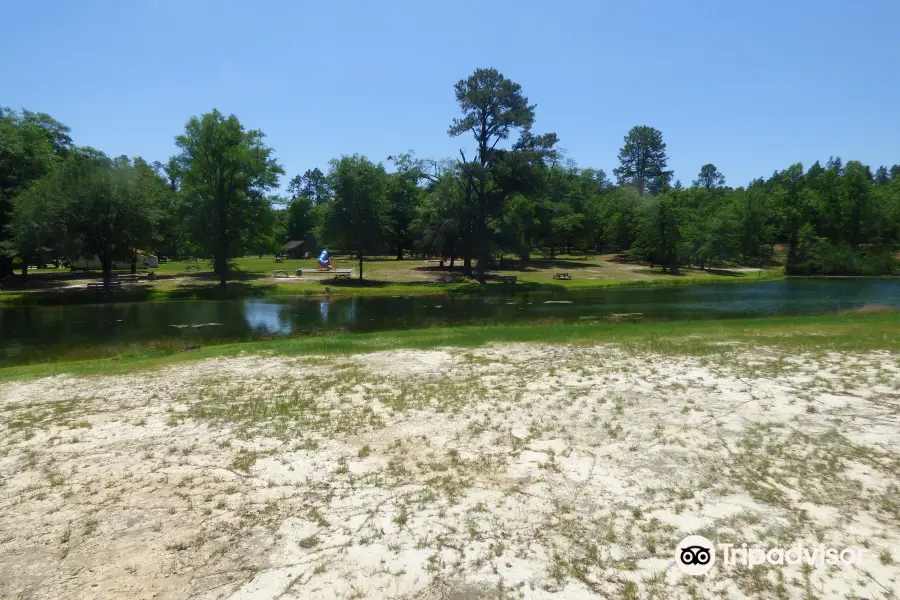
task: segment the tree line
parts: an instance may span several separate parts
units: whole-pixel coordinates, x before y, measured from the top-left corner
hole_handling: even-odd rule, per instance
[[[673,178],[661,131],[640,125],[627,132],[611,179],[603,169],[581,168],[561,154],[556,133],[534,133],[535,109],[518,85],[493,69],[479,69],[454,87],[461,114],[451,121],[447,134],[470,139],[474,150],[441,160],[422,159],[409,152],[377,162],[356,153],[331,160],[327,174],[316,167],[289,180],[286,197],[274,193],[284,172],[261,131],[246,129],[236,116],[213,111],[190,119],[176,140],[177,154],[164,163],[126,157],[111,158],[98,150],[74,145],[68,128],[46,114],[0,109],[0,277],[19,265],[23,273],[42,256],[98,256],[108,282],[114,261],[131,260],[133,270],[139,250],[170,257],[197,256],[209,258],[223,286],[236,256],[277,252],[288,240],[302,240],[311,252],[324,246],[356,257],[362,279],[364,256],[389,252],[399,259],[414,254],[437,257],[449,267],[458,267],[483,282],[489,266],[511,254],[526,262],[535,252],[550,256],[571,252],[623,253],[677,274],[682,266],[762,265],[770,263],[783,245],[785,272],[796,274],[882,275],[897,272],[896,252],[900,246],[900,165],[873,169],[859,162],[833,158],[806,168],[798,163],[741,187],[731,188],[714,164],[705,165],[688,187]]]

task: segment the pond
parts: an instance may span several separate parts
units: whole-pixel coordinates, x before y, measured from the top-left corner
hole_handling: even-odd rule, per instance
[[[75,348],[112,345],[119,346],[151,340],[167,340],[188,345],[295,335],[324,330],[367,331],[480,323],[502,323],[558,319],[569,320],[604,318],[617,313],[640,313],[643,319],[712,319],[748,316],[831,313],[873,304],[900,306],[900,280],[787,280],[761,283],[625,288],[483,297],[458,296],[343,298],[296,298],[119,303],[93,305],[0,307],[0,364],[25,363]]]

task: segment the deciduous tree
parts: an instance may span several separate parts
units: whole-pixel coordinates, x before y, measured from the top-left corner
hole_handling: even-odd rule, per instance
[[[387,211],[386,191],[387,176],[383,165],[374,163],[359,154],[331,161],[331,170],[329,174],[329,184],[334,194],[325,212],[324,234],[329,243],[352,252],[358,260],[359,279],[363,279],[363,259],[365,255],[379,251],[382,247]]]
[[[234,114],[226,117],[216,109],[199,117],[192,117],[186,125],[184,134],[175,138],[180,153],[174,157],[173,168],[184,200],[190,233],[197,245],[213,257],[214,267],[222,286],[226,284],[231,259],[242,254],[250,242],[258,220],[262,214],[260,207],[267,191],[275,187],[283,170],[275,160],[273,150],[264,144],[264,134],[258,130],[246,130]]]

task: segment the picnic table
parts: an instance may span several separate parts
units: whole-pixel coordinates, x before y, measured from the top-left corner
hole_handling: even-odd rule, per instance
[[[512,284],[516,283],[517,279],[517,276],[503,276],[501,281],[505,284]]]
[[[275,262],[278,263],[283,263],[283,259],[284,260],[282,255],[276,255],[275,258]]]
[[[571,276],[570,273],[566,272],[558,272],[553,275],[553,279],[562,280],[571,280]]]
[[[112,280],[114,281],[110,281],[108,287],[102,282],[93,282],[87,284],[87,290],[116,290],[121,289],[121,283],[118,281]]]
[[[343,269],[320,269],[316,268],[312,269],[304,269],[296,269],[296,273],[298,277],[302,277],[305,271],[307,275],[316,274],[328,274],[332,275],[334,279],[349,279],[355,271],[355,268]]]
[[[285,270],[277,270],[273,271],[273,277],[280,278],[285,278],[290,277],[290,274]]]
[[[189,271],[194,270],[199,272],[201,268],[199,264],[190,264],[185,267],[185,272]]]
[[[138,280],[141,276],[138,274],[132,274],[121,274],[117,275],[117,280],[125,282],[134,282]]]

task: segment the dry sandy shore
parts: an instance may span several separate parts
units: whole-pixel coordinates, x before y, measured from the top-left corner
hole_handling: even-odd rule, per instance
[[[400,351],[324,359],[249,356],[193,363],[125,376],[78,378],[65,376],[0,384],[0,598],[371,598],[445,599],[527,598],[898,598],[900,591],[900,363],[892,353],[791,355],[724,345],[721,357],[693,358],[634,354],[617,348],[505,345],[472,350]],[[717,541],[787,547],[796,542],[866,549],[861,566],[716,568],[706,577],[683,576],[673,563],[674,546],[692,532]]]

